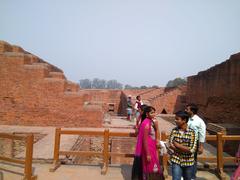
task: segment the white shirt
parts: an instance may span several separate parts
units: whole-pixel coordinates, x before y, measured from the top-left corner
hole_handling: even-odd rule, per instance
[[[137,112],[138,109],[138,103],[136,101],[134,108]],[[142,99],[141,101],[139,101],[142,106],[143,104]]]
[[[195,114],[193,117],[189,118],[188,125],[188,127],[194,130],[196,135],[196,137],[198,137],[199,142],[204,143],[206,138],[206,126],[204,122],[199,116]]]

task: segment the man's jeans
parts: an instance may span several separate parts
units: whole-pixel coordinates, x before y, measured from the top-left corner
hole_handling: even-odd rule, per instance
[[[195,180],[196,179],[197,169],[197,160],[199,145],[199,141],[197,141],[197,145],[196,152],[195,151],[194,157],[195,161],[192,173],[192,179]]]
[[[182,176],[184,180],[190,180],[192,179],[192,175],[193,167],[195,166],[191,166],[181,167],[180,165],[173,163],[172,164],[172,180],[181,180],[181,178]]]
[[[193,166],[192,173],[192,179],[195,180],[196,179],[197,167],[197,163],[196,160]]]

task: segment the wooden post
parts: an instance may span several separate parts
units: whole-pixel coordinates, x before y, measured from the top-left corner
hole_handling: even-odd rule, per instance
[[[107,173],[109,160],[109,153],[108,149],[109,141],[109,129],[105,129],[104,134],[104,143],[103,147],[104,145],[103,154],[103,166],[101,172],[101,174],[105,175]]]
[[[220,179],[224,180],[222,179],[226,179],[225,173],[223,171],[223,137],[222,139],[223,134],[220,132],[218,132],[217,135],[217,172],[220,178]]]
[[[49,169],[50,172],[54,172],[61,164],[59,161],[59,156],[60,142],[61,128],[56,128],[55,133],[55,139],[54,152],[53,163],[53,167]]]
[[[163,174],[166,180],[168,177],[168,159],[167,154],[163,154],[163,160],[162,158],[163,165],[162,163],[163,169]],[[167,136],[166,132],[162,132],[161,135],[161,141],[166,141],[167,140]]]
[[[32,176],[32,164],[33,148],[33,144],[34,138],[33,134],[31,134],[27,136],[26,141],[26,153],[25,162],[24,177],[23,179],[26,180],[30,180],[35,179],[38,177],[36,176]]]
[[[14,138],[9,140],[11,141],[10,147],[11,151],[10,149],[11,153],[10,151],[10,157],[13,158],[14,158]],[[14,132],[11,134],[14,135]]]
[[[112,139],[108,139],[110,140],[109,143],[109,153],[113,152],[112,151]],[[110,154],[109,161],[108,161],[110,165],[112,162],[111,156]]]

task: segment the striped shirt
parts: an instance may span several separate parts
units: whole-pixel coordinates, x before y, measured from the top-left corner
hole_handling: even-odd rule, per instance
[[[173,154],[171,155],[170,160],[173,163],[179,164],[179,165],[184,167],[186,166],[190,166],[194,165],[194,154],[196,150],[197,144],[197,138],[196,138],[194,130],[190,128],[187,128],[186,131],[182,131],[177,127],[173,129],[170,136],[169,143],[173,144],[173,140],[174,141],[184,146],[189,147],[190,151],[190,153],[188,152],[183,152],[179,150],[175,150]]]

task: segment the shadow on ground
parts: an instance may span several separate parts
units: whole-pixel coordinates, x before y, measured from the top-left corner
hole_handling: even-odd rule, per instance
[[[124,179],[124,180],[128,180],[131,179],[131,173],[132,165],[127,165],[125,164],[120,166],[121,170],[121,173]]]

